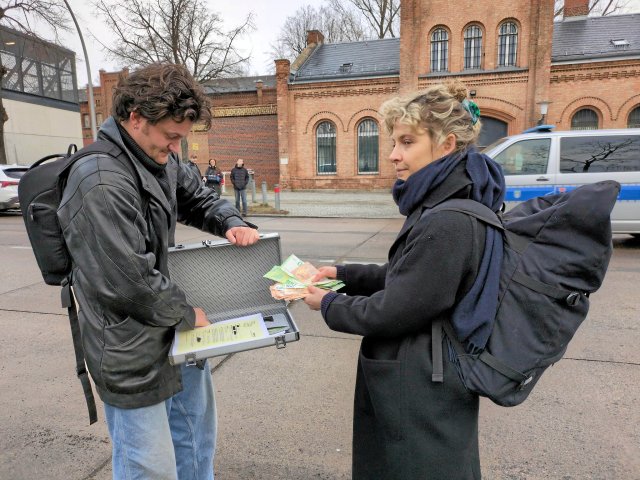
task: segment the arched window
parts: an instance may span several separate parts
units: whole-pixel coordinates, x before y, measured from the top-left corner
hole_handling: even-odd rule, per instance
[[[431,72],[444,72],[448,70],[448,32],[442,28],[438,28],[432,33],[431,40]]]
[[[358,126],[358,173],[378,173],[379,167],[379,139],[378,126],[375,120],[371,119],[364,119]]]
[[[593,110],[589,108],[584,108],[577,111],[572,118],[571,123],[571,130],[581,130],[598,129],[598,117],[597,113]]]
[[[640,128],[640,106],[639,106],[635,108],[630,112],[628,119],[627,127],[630,128]]]
[[[505,22],[500,26],[499,33],[498,58],[498,66],[504,67],[507,66],[516,66],[518,34],[517,25],[512,22]]]
[[[464,69],[477,69],[481,68],[482,48],[482,31],[480,27],[476,25],[472,25],[465,30],[464,37]]]
[[[336,174],[336,127],[330,122],[324,121],[318,125],[316,132],[317,156],[317,174]]]

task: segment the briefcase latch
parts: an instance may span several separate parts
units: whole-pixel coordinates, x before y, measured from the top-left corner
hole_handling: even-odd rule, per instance
[[[284,336],[279,336],[275,338],[275,342],[276,348],[281,349],[286,347],[286,341]]]
[[[197,361],[196,359],[196,355],[194,354],[187,354],[185,358],[186,358],[186,366],[195,366]]]

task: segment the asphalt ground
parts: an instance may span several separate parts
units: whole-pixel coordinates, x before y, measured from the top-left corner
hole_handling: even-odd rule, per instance
[[[578,480],[587,479],[636,480],[640,478],[640,330],[639,326],[640,242],[625,236],[616,236],[614,253],[603,288],[591,297],[591,312],[571,343],[564,359],[547,371],[528,400],[519,407],[502,408],[482,399],[480,419],[481,461],[485,480]],[[301,339],[281,350],[266,348],[216,358],[212,364],[218,407],[219,431],[216,458],[217,480],[273,479],[350,479],[352,402],[359,337],[329,331],[318,313],[310,311],[303,303],[295,302],[289,308],[301,332]],[[74,374],[74,360],[66,312],[59,307],[59,289],[43,284],[19,216],[0,216],[0,259],[4,281],[0,285],[0,444],[0,479],[105,480],[111,478],[109,439],[101,407],[97,424],[89,427],[81,388]],[[318,265],[340,262],[385,262],[386,253],[402,223],[401,216],[387,217],[390,196],[382,194],[355,194],[363,207],[354,217],[337,217],[334,209],[347,198],[337,191],[320,194],[327,217],[305,217],[301,209],[295,217],[250,217],[263,231],[280,233],[283,257],[293,253]],[[196,230],[179,226],[176,239],[185,244],[209,238]],[[288,201],[284,192],[281,207]]]

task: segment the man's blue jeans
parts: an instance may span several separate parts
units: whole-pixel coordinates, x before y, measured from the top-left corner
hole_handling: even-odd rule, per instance
[[[183,391],[163,402],[151,406],[133,409],[125,409],[104,404],[106,419],[112,442],[113,480],[214,480],[213,464],[216,436],[216,409],[212,378],[207,361],[204,370],[191,366],[182,366],[183,384]]]
[[[237,210],[242,212],[243,216],[247,214],[247,204],[246,189],[234,189],[235,193],[235,206]],[[240,199],[242,202],[242,210],[240,210]]]

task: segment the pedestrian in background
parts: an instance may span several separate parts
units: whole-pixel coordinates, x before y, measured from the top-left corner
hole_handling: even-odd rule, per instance
[[[193,154],[192,154],[190,158],[187,163],[187,164],[194,172],[198,177],[202,177],[202,175],[198,165],[197,164],[197,155]]]
[[[247,169],[244,166],[244,159],[238,159],[230,174],[230,178],[233,185],[235,196],[235,206],[237,210],[240,210],[240,202],[242,202],[242,215],[247,216],[247,205],[246,188],[250,180],[250,176]]]
[[[321,277],[338,278],[345,282],[344,295],[312,287],[305,301],[312,309],[320,310],[327,325],[334,330],[363,336],[359,354],[354,405],[352,479],[357,480],[421,480],[425,479],[476,480],[481,478],[478,442],[478,396],[465,389],[448,352],[448,342],[443,335],[444,382],[432,381],[432,323],[437,320],[450,321],[459,339],[474,354],[485,347],[496,311],[502,250],[501,233],[464,213],[444,210],[429,215],[430,209],[450,198],[473,199],[497,212],[504,202],[505,182],[500,166],[474,148],[480,129],[478,106],[466,99],[467,89],[459,83],[430,86],[426,91],[386,102],[380,112],[390,133],[394,146],[389,158],[397,174],[392,196],[406,220],[389,253],[389,262],[384,266],[351,264],[320,268],[315,280]]]
[[[221,170],[217,166],[217,162],[215,159],[211,158],[204,177],[205,182],[205,186],[213,189],[217,192],[220,197],[221,194],[221,188],[223,181],[223,175]]]
[[[71,168],[58,215],[73,262],[73,291],[77,300],[83,350],[87,366],[104,406],[106,421],[112,445],[113,479],[194,480],[214,480],[213,463],[216,438],[216,407],[210,368],[207,361],[202,367],[170,364],[168,355],[175,332],[209,325],[206,312],[188,302],[185,292],[169,278],[168,249],[175,244],[176,221],[215,235],[223,236],[238,246],[248,246],[258,241],[258,233],[240,218],[240,212],[203,185],[201,177],[177,157],[182,140],[198,120],[209,127],[211,119],[209,102],[202,88],[184,66],[157,62],[120,79],[114,92],[112,116],[101,126],[98,139],[111,145],[110,154],[90,154],[78,160]]]

